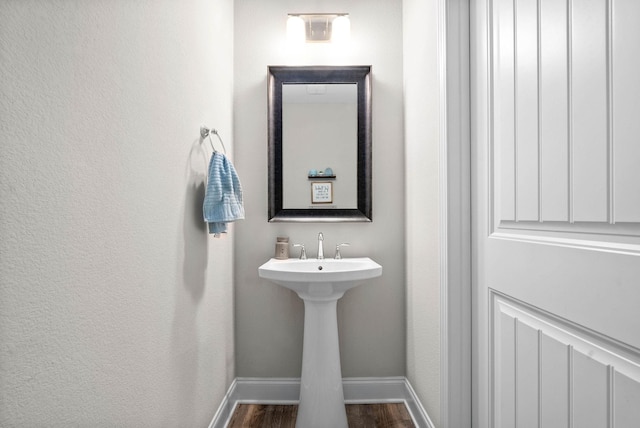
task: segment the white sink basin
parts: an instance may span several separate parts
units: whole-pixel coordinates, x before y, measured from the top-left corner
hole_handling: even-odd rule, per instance
[[[343,293],[347,290],[356,286],[364,280],[381,276],[383,267],[368,257],[359,258],[327,259],[322,260],[312,259],[303,260],[297,259],[289,259],[283,260],[271,259],[259,267],[259,276],[300,293],[322,294]]]

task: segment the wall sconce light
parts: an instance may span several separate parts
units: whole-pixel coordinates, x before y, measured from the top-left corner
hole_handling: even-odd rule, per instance
[[[314,14],[289,14],[287,22],[287,39],[294,45],[301,45],[305,43],[343,43],[349,40],[350,34],[350,24],[349,15],[345,13],[327,14],[316,13]]]

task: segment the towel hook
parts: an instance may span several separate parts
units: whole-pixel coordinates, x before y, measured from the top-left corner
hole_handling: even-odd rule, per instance
[[[226,154],[226,148],[223,141],[219,135],[217,130],[215,129],[210,129],[204,126],[200,126],[200,134],[202,139],[204,139],[208,137],[209,139],[210,144],[215,154],[217,151],[213,145],[213,141],[211,137],[211,134],[215,134],[218,138],[222,145],[225,156]]]

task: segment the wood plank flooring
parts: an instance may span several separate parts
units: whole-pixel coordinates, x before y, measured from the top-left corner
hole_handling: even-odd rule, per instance
[[[392,403],[390,404],[347,404],[346,409],[349,428],[415,428],[407,409],[403,403]],[[272,405],[250,404],[238,404],[230,421],[226,428],[295,428],[295,423],[297,412],[297,405]]]

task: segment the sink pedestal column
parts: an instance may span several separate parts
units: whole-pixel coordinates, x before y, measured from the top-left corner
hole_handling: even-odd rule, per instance
[[[327,296],[326,291],[332,289],[331,284],[317,284],[320,295],[316,295],[311,289],[309,293],[297,293],[304,301],[305,311],[304,326],[302,371],[299,406],[297,415],[296,428],[309,428],[319,427],[348,428],[344,399],[341,370],[339,347],[337,317],[337,301],[343,294]]]

